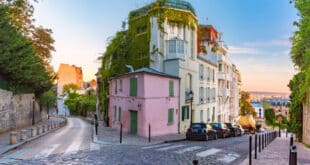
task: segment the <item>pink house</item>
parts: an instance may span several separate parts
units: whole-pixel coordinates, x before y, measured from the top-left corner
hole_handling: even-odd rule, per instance
[[[151,136],[155,136],[160,135],[176,133],[178,132],[179,98],[179,77],[174,76],[163,73],[150,68],[142,68],[133,72],[118,76],[110,79],[109,88],[109,95],[110,99],[109,110],[109,125],[113,128],[120,128],[121,122],[123,126],[123,131],[147,137],[148,136],[149,124],[151,125]]]

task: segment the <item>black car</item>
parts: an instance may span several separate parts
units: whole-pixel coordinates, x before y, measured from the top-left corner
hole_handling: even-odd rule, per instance
[[[216,133],[211,127],[204,123],[192,123],[188,129],[186,133],[186,139],[189,140],[197,139],[200,140],[208,140],[212,138],[213,139],[217,139]]]
[[[229,130],[226,126],[225,124],[221,123],[211,123],[213,129],[217,131],[217,136],[223,138],[225,138],[229,136],[230,135],[230,131]]]
[[[224,123],[229,130],[230,136],[235,136],[233,137],[240,136],[241,136],[242,132],[241,134],[241,129],[237,128],[238,127],[233,127],[232,123]]]

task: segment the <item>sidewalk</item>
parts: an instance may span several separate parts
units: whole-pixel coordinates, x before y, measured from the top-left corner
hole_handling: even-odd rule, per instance
[[[57,130],[57,128],[55,129],[53,129],[39,135],[34,136],[36,137],[31,137],[31,128],[42,125],[44,125],[52,123],[61,123],[65,121],[63,118],[51,117],[49,118],[51,119],[47,119],[38,123],[34,126],[25,127],[23,128],[17,129],[0,134],[0,155],[5,153],[18,147],[30,141],[40,137],[52,131]],[[17,143],[12,145],[10,143],[10,132],[12,132],[13,131],[18,132],[17,138],[18,136]],[[27,130],[27,140],[22,141],[19,139],[20,135],[19,132],[22,130]],[[58,127],[59,128],[62,126]]]
[[[185,134],[174,134],[159,136],[151,137],[151,143],[149,143],[148,138],[149,137],[143,137],[136,135],[131,134],[123,131],[122,136],[122,144],[120,144],[120,130],[109,128],[111,127],[105,127],[102,122],[99,122],[98,133],[99,134],[93,138],[97,140],[98,143],[105,144],[124,145],[148,145],[161,143],[186,140],[185,139]]]
[[[288,139],[282,134],[281,138],[277,138],[272,142],[263,150],[259,153],[258,151],[257,155],[257,159],[254,159],[254,152],[252,152],[252,164],[254,165],[258,165],[262,164],[267,165],[288,165],[289,163],[289,146],[290,140],[288,135]],[[310,149],[305,147],[304,145],[300,143],[294,142],[294,145],[298,146],[297,147],[297,152],[298,164],[301,165],[309,165],[310,163]],[[249,164],[249,160],[248,158],[242,162],[242,165],[247,165]]]

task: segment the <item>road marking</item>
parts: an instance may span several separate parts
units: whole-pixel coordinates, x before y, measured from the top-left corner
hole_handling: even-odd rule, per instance
[[[196,146],[192,147],[185,148],[174,152],[180,154],[187,152],[194,151],[202,148],[203,147]]]
[[[164,151],[171,149],[182,147],[185,145],[173,145],[171,146],[170,146],[162,148],[157,149],[155,150]]]
[[[100,150],[100,145],[95,143],[90,143],[90,150],[92,151],[96,150]]]
[[[209,149],[205,151],[200,152],[195,155],[198,157],[204,157],[215,154],[221,151],[220,149],[212,148],[210,149]]]
[[[22,159],[20,158],[30,150],[28,149],[23,149],[19,151],[17,151],[15,152],[6,156],[1,159],[0,158],[0,163],[11,163],[19,159]]]
[[[50,146],[52,147],[47,147],[49,148],[42,151],[38,154],[35,156],[34,157],[35,159],[48,157],[54,150],[60,146],[60,144],[56,144],[54,145]]]
[[[236,153],[230,153],[226,155],[224,155],[224,157],[216,159],[225,163],[229,163],[233,161],[239,157],[240,157],[240,155]]]
[[[78,152],[76,151],[78,151],[80,146],[82,142],[79,140],[80,141],[76,141],[71,144],[67,149],[65,152],[65,154],[74,154]]]
[[[160,144],[158,145],[149,146],[145,147],[142,147],[142,149],[148,149],[160,147],[171,145],[172,144]]]

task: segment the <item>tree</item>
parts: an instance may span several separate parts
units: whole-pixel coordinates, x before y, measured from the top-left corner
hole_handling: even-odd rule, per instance
[[[41,106],[46,106],[48,110],[55,105],[57,98],[57,97],[56,93],[51,90],[48,91],[43,93],[40,97],[40,102]]]
[[[296,67],[300,70],[292,79],[288,85],[291,91],[290,99],[291,103],[290,108],[290,112],[289,130],[294,132],[296,135],[298,140],[301,142],[302,138],[303,106],[307,98],[307,94],[309,93],[310,85],[310,44],[309,40],[310,36],[310,14],[309,10],[310,6],[310,0],[291,0],[291,3],[294,3],[296,9],[298,10],[300,18],[298,22],[293,23],[297,28],[292,38],[291,57]]]
[[[51,88],[52,84],[52,80],[51,76],[47,70],[46,70],[44,65],[40,62],[40,58],[36,55],[36,51],[33,49],[32,45],[23,35],[20,30],[15,27],[11,25],[9,17],[7,14],[9,9],[7,6],[1,4],[0,9],[0,70],[0,74],[5,77],[8,81],[10,85],[10,90],[14,92],[34,92],[37,96]]]
[[[276,119],[274,109],[270,108],[266,109],[265,110],[264,115],[266,120],[266,124],[269,125],[274,126],[274,122]]]
[[[73,93],[71,92],[75,93],[79,88],[78,85],[74,84],[75,83],[69,83],[71,84],[67,84],[63,86],[63,94],[68,93]]]
[[[256,116],[257,114],[255,110],[250,103],[250,94],[248,92],[242,91],[241,92],[241,97],[239,101],[240,109],[240,115],[244,116],[247,115],[251,115]]]

